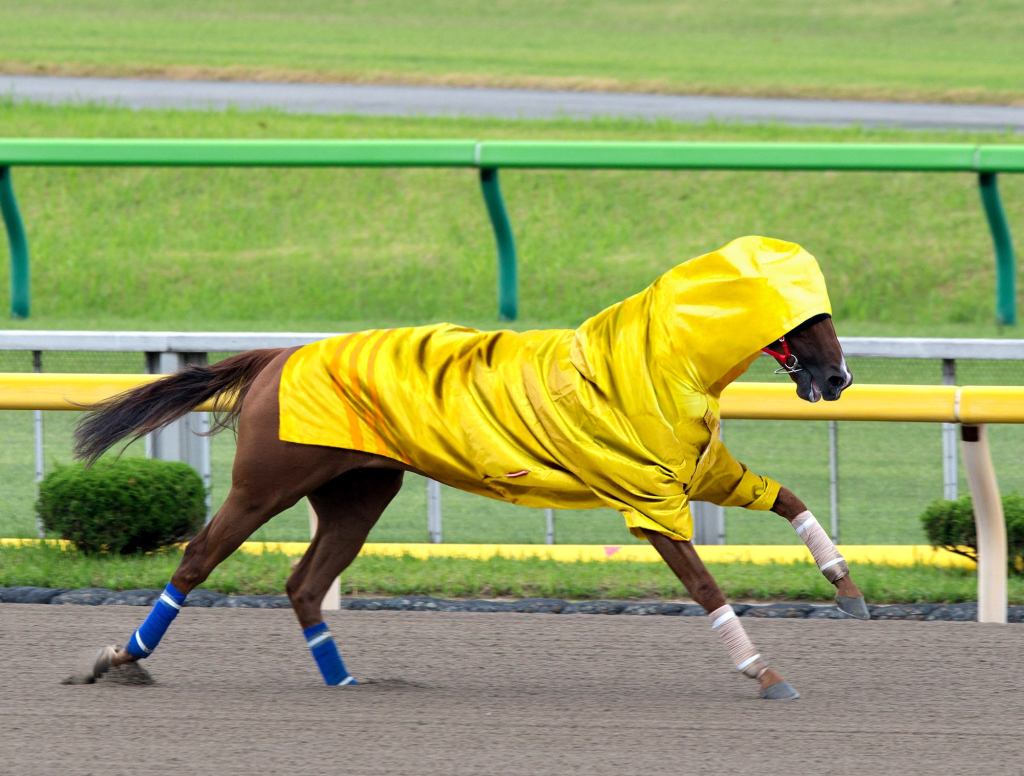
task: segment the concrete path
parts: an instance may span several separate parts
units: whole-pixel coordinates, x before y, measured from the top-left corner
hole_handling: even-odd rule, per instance
[[[747,98],[500,89],[326,84],[299,84],[17,76],[0,75],[0,94],[19,100],[49,103],[88,102],[136,108],[250,109],[273,108],[296,113],[413,116],[460,116],[518,118],[575,118],[614,117],[699,122],[714,121],[751,123],[772,122],[799,125],[847,126],[852,125],[934,129],[1010,130],[1024,133],[1024,107]]]

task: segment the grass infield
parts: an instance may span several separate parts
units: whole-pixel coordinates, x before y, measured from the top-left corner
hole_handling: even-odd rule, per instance
[[[548,597],[572,599],[685,599],[680,584],[664,564],[624,561],[563,563],[551,560],[494,558],[487,560],[366,556],[360,556],[340,579],[342,595],[379,596],[420,594],[447,597]],[[66,588],[99,587],[114,589],[163,588],[181,559],[180,549],[139,556],[85,556],[74,551],[45,546],[13,548],[0,546],[0,586],[29,585]],[[895,567],[872,564],[855,564],[852,573],[869,601],[876,603],[973,601],[977,596],[976,574],[970,569],[925,566]],[[835,592],[812,563],[770,564],[738,563],[708,563],[708,568],[731,600],[830,600]],[[283,594],[285,581],[296,558],[277,551],[260,554],[236,553],[215,570],[203,587],[231,594]],[[1009,579],[1009,602],[1024,603],[1024,576]]]
[[[329,331],[446,320],[497,328],[495,247],[476,174],[473,170],[399,169],[296,169],[34,168],[15,168],[12,177],[32,249],[33,318],[15,325],[26,328]],[[505,171],[500,176],[519,252],[521,328],[575,326],[587,316],[642,289],[671,266],[745,234],[766,234],[799,241],[818,257],[829,283],[834,315],[842,333],[902,336],[994,336],[994,253],[973,174],[698,171]],[[29,106],[0,101],[0,128],[10,137],[422,138],[896,142],[1018,142],[1017,136],[625,121],[523,121],[288,115],[270,112],[134,111],[85,107]],[[999,183],[1010,224],[1024,223],[1024,175],[1003,175]],[[0,289],[9,282],[7,262],[0,262]]]
[[[594,0],[584,3],[552,3],[539,0],[385,0],[369,3],[336,3],[329,0],[181,0],[173,4],[112,0],[84,3],[69,0],[0,1],[0,66],[5,72],[119,75],[186,78],[415,83],[810,97],[1007,102],[1024,100],[1024,65],[1015,53],[1024,34],[1023,18],[1013,0],[966,3],[893,3],[880,0],[760,2],[753,0],[709,4],[698,0],[648,0],[642,3]]]

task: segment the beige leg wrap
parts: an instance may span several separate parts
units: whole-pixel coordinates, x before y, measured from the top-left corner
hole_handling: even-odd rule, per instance
[[[759,678],[767,669],[767,665],[756,650],[731,606],[727,604],[709,613],[712,629],[718,633],[738,670],[753,678]]]
[[[828,580],[834,584],[849,574],[848,565],[827,534],[810,511],[804,511],[792,520],[792,524],[796,531],[810,551],[821,572]]]

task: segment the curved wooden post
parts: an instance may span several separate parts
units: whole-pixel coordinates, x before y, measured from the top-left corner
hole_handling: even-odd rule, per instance
[[[1008,554],[1005,521],[997,482],[988,447],[985,425],[961,425],[962,453],[971,493],[977,533],[978,567],[978,622],[1007,623],[1007,570]]]

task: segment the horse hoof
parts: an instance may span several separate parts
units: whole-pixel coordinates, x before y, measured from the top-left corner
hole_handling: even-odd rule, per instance
[[[118,647],[110,645],[100,649],[90,663],[63,680],[61,684],[92,684],[111,668],[113,659],[117,652]]]
[[[104,684],[111,684],[133,686],[148,686],[154,684],[154,680],[147,670],[138,662],[130,662],[111,668],[100,681]]]
[[[90,684],[96,681],[90,670],[85,672],[77,672],[70,675],[61,680],[61,685],[71,685]]]
[[[843,612],[857,619],[866,620],[870,620],[870,614],[863,596],[857,597],[851,597],[836,595],[836,601],[837,607]]]
[[[94,680],[98,679],[104,674],[110,670],[113,664],[113,661],[118,651],[119,647],[115,645],[111,645],[101,648],[98,652],[94,660],[92,671]]]
[[[799,693],[791,684],[784,680],[769,686],[761,689],[761,698],[771,700],[794,700],[800,697]]]

